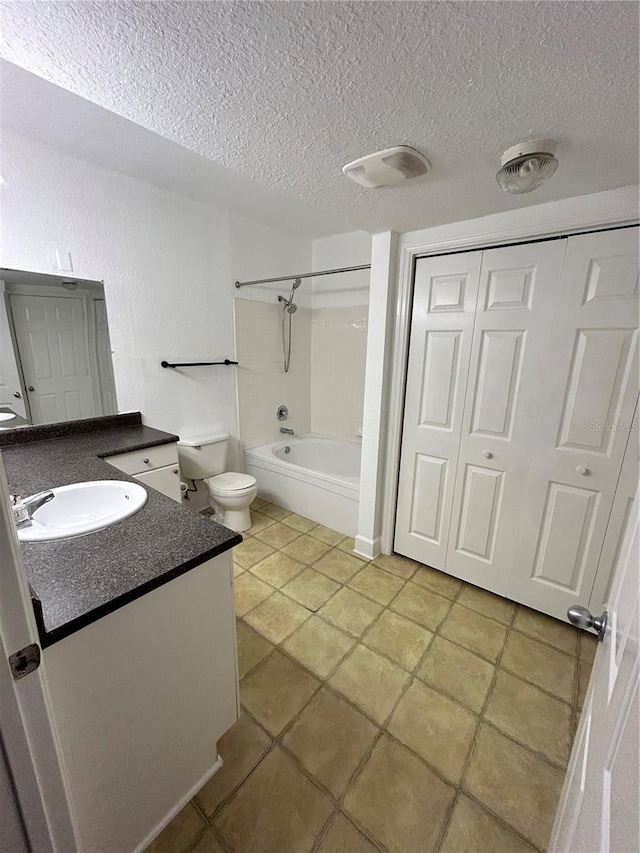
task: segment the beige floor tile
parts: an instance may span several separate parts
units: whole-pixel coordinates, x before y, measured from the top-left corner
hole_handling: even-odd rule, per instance
[[[308,535],[303,535],[287,545],[282,549],[284,553],[309,566],[324,555],[330,548],[330,546]]]
[[[151,844],[146,849],[145,853],[185,853],[196,841],[206,828],[206,823],[192,803],[188,803]]]
[[[417,674],[426,683],[453,697],[476,713],[480,713],[494,677],[494,666],[476,655],[438,636],[431,646],[428,653]]]
[[[506,628],[495,621],[455,603],[442,627],[440,632],[444,637],[495,663],[503,646],[506,633]]]
[[[302,533],[306,533],[311,529],[316,526],[316,522],[292,512],[291,514],[282,519],[282,523]]]
[[[334,808],[331,800],[316,787],[296,766],[294,762],[277,746],[260,764],[243,785],[234,797],[221,811],[214,821],[222,836],[232,849],[241,853],[309,853]]]
[[[298,531],[279,522],[274,522],[273,524],[259,531],[255,534],[256,538],[277,549],[281,548],[288,544],[301,535]]]
[[[233,553],[234,561],[240,566],[246,569],[250,568],[257,563],[270,555],[274,553],[274,549],[270,546],[253,537],[247,537],[242,543],[234,548]]]
[[[411,578],[413,582],[449,599],[454,599],[459,592],[463,582],[441,571],[425,566],[419,566],[416,572]]]
[[[291,580],[303,570],[303,564],[281,552],[276,552],[257,563],[251,569],[251,573],[274,587],[279,588]]]
[[[363,567],[361,571],[350,580],[348,586],[382,605],[387,605],[397,594],[404,584],[405,580],[369,564]]]
[[[246,571],[243,575],[236,579],[234,584],[235,594],[235,606],[236,612],[239,616],[243,616],[275,591],[272,587],[255,577]]]
[[[313,567],[339,583],[345,583],[351,579],[356,573],[362,569],[362,561],[337,549],[333,548],[317,561]]]
[[[373,561],[374,565],[405,579],[405,580],[410,578],[421,565],[410,559],[397,554],[389,555],[384,555],[380,554]]]
[[[214,830],[212,828],[208,828],[194,847],[189,848],[189,853],[225,853],[225,851],[215,834]]]
[[[511,625],[517,606],[513,602],[478,587],[466,584],[458,597],[457,602],[483,615],[493,619],[505,625]]]
[[[569,757],[571,734],[571,707],[558,699],[553,698],[537,688],[500,669],[485,713],[486,719],[506,734],[533,750],[541,753],[554,762],[565,767]]]
[[[333,547],[340,543],[345,538],[344,535],[321,524],[318,524],[308,531],[310,535],[320,540]]]
[[[380,725],[387,719],[397,701],[409,678],[406,672],[379,655],[359,644],[342,663],[329,681],[330,686],[340,692],[361,709],[372,719]]]
[[[239,678],[243,678],[251,669],[267,657],[273,650],[273,645],[257,633],[252,630],[241,621],[237,621],[237,642],[238,656]]]
[[[283,649],[303,665],[322,679],[327,679],[341,660],[355,644],[355,640],[313,615],[297,629],[283,644]]]
[[[281,593],[275,592],[271,597],[245,615],[245,621],[272,643],[278,644],[288,636],[311,615],[309,611]]]
[[[317,853],[376,853],[380,849],[373,845],[342,812],[338,812],[334,818],[318,849]]]
[[[438,693],[418,680],[414,680],[398,704],[387,727],[389,732],[426,761],[455,785],[459,782],[475,735],[478,719],[475,715],[452,700]]]
[[[456,793],[408,750],[383,735],[360,774],[348,791],[344,802],[346,811],[392,853],[434,853]]]
[[[588,662],[593,663],[598,647],[598,640],[596,635],[581,630],[579,633],[579,654],[580,658]]]
[[[205,814],[211,816],[217,808],[246,777],[256,765],[272,744],[272,739],[243,711],[240,718],[218,742],[218,751],[224,762],[223,766],[201,789],[195,797]]]
[[[345,537],[336,547],[340,550],[351,555],[364,562],[369,562],[369,559],[359,554],[354,551],[355,545],[355,539],[350,537]]]
[[[559,799],[564,773],[484,723],[481,728],[463,784],[463,788],[542,850],[546,849]]]
[[[578,688],[577,705],[579,710],[582,710],[588,687],[592,669],[591,663],[584,659],[580,659],[578,665]]]
[[[568,702],[572,702],[576,659],[515,631],[511,631],[500,665]]]
[[[283,745],[296,756],[305,769],[309,772],[337,798],[341,797],[357,767],[373,744],[378,730],[369,720],[338,696],[323,688],[309,703],[283,739]]]
[[[299,666],[277,651],[248,676],[241,684],[241,700],[243,705],[262,726],[271,734],[276,737],[284,728],[302,709],[321,683],[307,673]]]
[[[542,642],[547,643],[569,654],[577,655],[578,630],[574,627],[557,619],[520,605],[513,624],[514,628],[524,634]]]
[[[260,497],[256,497],[253,502],[251,506],[252,511],[259,510],[264,506],[269,504],[270,502]]]
[[[260,509],[261,513],[277,521],[280,521],[291,514],[291,510],[282,507],[271,503],[267,503]]]
[[[233,568],[234,574],[234,578],[236,578],[244,574],[245,570],[234,561]]]
[[[282,592],[295,600],[309,610],[315,612],[340,588],[336,582],[311,568],[306,568],[303,572],[283,587]]]
[[[392,610],[419,623],[431,631],[435,631],[444,619],[451,607],[451,601],[424,588],[409,582],[404,587],[390,605]]]
[[[479,853],[484,850],[488,853],[535,853],[534,848],[464,794],[460,794],[455,805],[440,853]]]
[[[275,520],[259,512],[252,511],[251,512],[251,527],[248,533],[254,537],[259,532],[274,524]]]
[[[426,650],[433,638],[432,633],[411,621],[387,609],[364,635],[362,642],[367,646],[387,656],[411,673]]]
[[[356,592],[347,588],[342,588],[320,609],[319,615],[352,636],[359,637],[373,622],[382,611],[381,606]]]

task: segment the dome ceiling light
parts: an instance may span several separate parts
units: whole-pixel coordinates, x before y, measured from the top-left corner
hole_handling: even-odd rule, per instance
[[[504,191],[513,194],[520,194],[529,192],[537,188],[547,181],[557,169],[558,161],[555,156],[556,144],[553,140],[543,139],[523,142],[511,147],[504,152],[501,159],[501,167],[496,176],[497,182]]]

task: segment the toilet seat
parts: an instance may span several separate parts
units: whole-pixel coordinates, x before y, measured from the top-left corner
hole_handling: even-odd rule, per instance
[[[205,481],[209,489],[221,495],[240,495],[249,492],[256,487],[257,482],[254,476],[233,472],[226,472],[206,479]]]

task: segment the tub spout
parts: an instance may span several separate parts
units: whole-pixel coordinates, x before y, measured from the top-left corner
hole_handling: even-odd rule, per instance
[[[294,435],[294,433],[293,429],[282,427],[280,427],[280,432],[284,434],[293,435]]]

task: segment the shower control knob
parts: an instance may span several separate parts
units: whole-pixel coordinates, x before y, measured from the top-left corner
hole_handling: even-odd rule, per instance
[[[288,409],[286,405],[280,405],[277,410],[276,413],[277,420],[281,422],[287,420],[288,416]]]
[[[582,475],[587,475],[590,473],[590,469],[584,466],[578,466],[576,469],[577,473],[578,473]]]
[[[483,450],[482,452],[482,456],[488,459],[491,459],[493,456],[492,452],[488,450]]]

